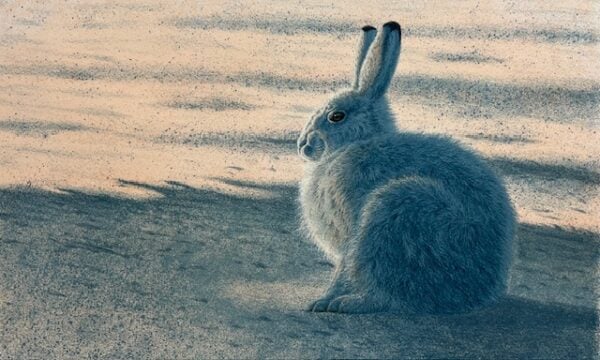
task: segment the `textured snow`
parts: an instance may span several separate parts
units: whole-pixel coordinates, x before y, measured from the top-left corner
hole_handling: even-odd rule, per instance
[[[423,1],[414,3],[380,1],[290,2],[191,1],[91,2],[0,2],[0,358],[421,358],[597,358],[599,336],[597,311],[600,282],[599,166],[600,76],[598,69],[599,7],[592,1],[536,2]],[[497,305],[467,314],[448,316],[420,316],[396,314],[344,315],[306,312],[302,309],[326,288],[332,267],[298,229],[297,186],[303,163],[295,154],[295,139],[311,112],[351,79],[358,29],[367,23],[378,26],[391,19],[400,22],[405,30],[401,60],[389,95],[401,129],[447,134],[482,153],[505,179],[520,218],[508,293]]]

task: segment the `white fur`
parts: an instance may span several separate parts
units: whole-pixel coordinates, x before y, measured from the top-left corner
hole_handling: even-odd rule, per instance
[[[334,96],[326,106],[317,111],[305,127],[298,140],[298,151],[307,161],[300,191],[303,222],[310,237],[336,265],[333,281],[324,296],[308,306],[310,311],[354,312],[403,311],[422,313],[451,313],[467,311],[489,303],[502,294],[505,289],[510,260],[512,240],[516,221],[514,212],[503,184],[479,156],[446,137],[400,132],[396,127],[385,94],[393,76],[400,52],[401,29],[397,23],[387,23],[373,41],[372,29],[364,31],[357,59],[357,75],[353,87]],[[343,121],[335,123],[328,121],[328,113],[342,110],[346,115]]]

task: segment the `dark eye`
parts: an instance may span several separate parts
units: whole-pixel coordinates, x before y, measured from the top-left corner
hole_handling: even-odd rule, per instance
[[[342,121],[345,117],[346,116],[345,112],[341,111],[333,111],[328,114],[328,120],[333,123],[336,123]]]

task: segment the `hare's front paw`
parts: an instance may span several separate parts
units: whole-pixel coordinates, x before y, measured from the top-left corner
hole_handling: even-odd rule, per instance
[[[330,301],[326,311],[328,312],[345,313],[371,313],[385,311],[389,309],[388,302],[384,301],[386,299],[379,298],[371,295],[359,294],[349,294],[334,298]]]
[[[377,302],[372,301],[361,295],[356,295],[351,294],[347,295],[344,295],[333,298],[322,298],[315,301],[308,306],[307,310],[314,312],[324,312],[347,313],[366,313],[379,311],[383,308],[377,305]]]
[[[363,296],[355,295],[345,295],[332,299],[329,303],[327,310],[328,312],[347,313],[354,313],[369,312],[368,309],[370,304],[367,302]]]
[[[314,301],[307,306],[306,310],[312,312],[323,312],[327,311],[327,309],[331,300],[331,298],[325,297],[326,298],[321,298],[315,301]]]

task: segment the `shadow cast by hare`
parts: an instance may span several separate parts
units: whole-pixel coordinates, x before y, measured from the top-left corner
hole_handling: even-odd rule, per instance
[[[314,114],[301,133],[298,142],[298,152],[306,161],[300,192],[303,225],[308,235],[336,265],[333,280],[323,297],[308,305],[310,311],[361,313],[385,311],[420,313],[456,313],[468,311],[493,302],[504,293],[511,259],[511,246],[516,224],[515,214],[503,183],[478,155],[446,137],[404,132],[397,128],[385,95],[397,65],[401,44],[401,28],[396,22],[388,22],[378,31],[372,26],[363,27],[352,87],[339,93]]]

